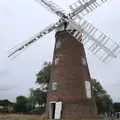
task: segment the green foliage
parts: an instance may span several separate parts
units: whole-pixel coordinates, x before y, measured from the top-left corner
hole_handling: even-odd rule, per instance
[[[92,88],[94,93],[96,104],[98,109],[98,113],[102,113],[110,111],[113,109],[112,103],[112,99],[111,99],[110,95],[108,95],[106,91],[105,91],[100,83],[101,82],[99,82],[95,79],[91,79]],[[39,71],[36,77],[37,77],[36,83],[41,84],[39,85],[44,84],[48,84],[50,79],[51,68],[51,64],[50,63],[46,63],[45,65],[44,63],[44,66],[41,71]],[[44,99],[45,101],[45,98]]]
[[[36,103],[38,103],[40,105],[44,104],[46,101],[46,99],[47,93],[43,91],[38,88],[36,89],[31,91],[31,96],[30,97],[34,99]]]
[[[0,100],[0,106],[6,106],[14,104],[13,103],[6,99],[2,100]]]
[[[31,90],[30,99],[32,99],[34,103],[36,103],[40,105],[43,105],[46,101],[46,99],[47,93],[43,91],[38,88],[34,90],[33,89]]]
[[[115,113],[116,112],[120,112],[120,103],[115,103],[113,105]]]
[[[40,84],[41,85],[46,85],[46,87],[45,89],[43,88],[30,89],[30,96],[28,98],[24,96],[18,96],[16,99],[16,103],[14,105],[14,110],[15,112],[20,113],[25,113],[40,114],[44,113],[45,109],[46,100],[47,96],[47,89],[46,89],[48,84],[50,80],[51,68],[51,63],[49,62],[50,63],[45,63],[42,69],[37,73],[36,78],[36,83]],[[103,88],[101,84],[95,79],[91,79],[91,83],[93,92],[95,97],[96,104],[98,109],[98,113],[100,114],[106,112],[112,111],[113,109],[112,99],[111,98]],[[2,100],[1,102],[0,100],[0,105],[2,105],[6,106],[10,104],[11,105],[13,105],[12,103],[7,100]],[[114,106],[114,110],[117,111],[115,112],[120,111],[120,103],[115,103]]]
[[[15,102],[14,108],[15,112],[20,113],[27,113],[27,107],[26,107],[28,100],[28,98],[24,96],[18,96],[16,99],[16,104]]]
[[[40,113],[40,114],[44,112],[45,111],[45,107],[46,101],[47,93],[39,88],[35,88],[37,89],[30,89],[30,95],[29,99],[32,105],[32,109],[33,108],[31,112],[32,113]]]
[[[44,68],[43,66],[42,70],[39,71],[36,76],[37,77],[36,82],[36,83],[41,84],[48,84],[50,79],[51,69],[51,63],[49,62],[50,63],[46,63],[48,62],[44,63]]]
[[[112,111],[113,109],[112,100],[110,96],[111,95],[108,95],[106,91],[105,91],[100,83],[101,82],[99,82],[95,79],[91,79],[92,88],[94,93],[96,104],[98,109],[98,113],[102,113]]]
[[[6,99],[2,100],[0,100],[0,113],[8,113],[13,111],[13,106],[12,108],[13,104],[13,103]]]
[[[50,78],[51,70],[51,63],[49,62],[45,62],[43,67],[36,75],[36,83],[40,84],[38,85],[44,85],[42,86],[47,85],[41,89],[39,88],[32,90],[34,89],[30,89],[30,96],[29,98],[32,104],[33,108],[31,112],[32,113],[44,113],[45,109],[47,94],[47,86],[49,82]],[[35,106],[37,103],[38,107],[36,108]]]

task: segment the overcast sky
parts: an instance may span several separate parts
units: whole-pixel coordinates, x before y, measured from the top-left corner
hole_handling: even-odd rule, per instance
[[[8,57],[8,49],[21,42],[26,40],[34,34],[38,32],[48,25],[55,22],[58,18],[56,16],[50,13],[39,4],[33,0],[0,0],[0,57],[0,99],[6,98],[11,100],[15,100],[15,97],[19,95],[29,95],[29,88],[35,87],[35,79],[36,79],[35,75],[42,67],[44,62],[52,60],[53,51],[55,39],[54,41],[54,32],[53,32],[39,40],[38,42],[34,44],[15,59],[11,61]],[[114,101],[120,101],[120,57],[119,57],[108,64],[104,64],[91,55],[87,55],[91,76],[96,79],[100,81],[103,86],[112,97]],[[120,0],[109,0],[106,4],[94,11],[94,12],[85,18],[101,30],[108,35],[115,41],[120,42],[120,9],[119,4],[120,6]],[[55,0],[55,2],[64,8],[68,11],[68,5],[72,4],[75,0]]]

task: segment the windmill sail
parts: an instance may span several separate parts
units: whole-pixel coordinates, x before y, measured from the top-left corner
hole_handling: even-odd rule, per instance
[[[75,20],[76,18],[76,17],[80,19],[84,18],[83,17],[91,12],[98,7],[105,3],[107,0],[79,0],[77,1],[71,5],[69,6],[73,15],[75,16],[73,16]],[[81,9],[83,5],[85,5],[83,9],[79,12],[76,12],[76,10],[80,10]]]
[[[53,13],[57,14],[59,17],[63,17],[65,15],[65,11],[59,6],[52,1],[44,0],[36,0],[36,1],[46,8]]]
[[[10,57],[18,53],[19,55],[19,51],[20,52],[27,48],[33,43],[39,40],[40,38],[49,33],[55,29],[59,26],[63,24],[59,21],[60,22],[56,22],[56,23],[51,25],[47,27],[37,34],[36,34],[32,37],[26,41],[23,42],[17,45],[9,50],[9,54],[8,57]]]
[[[73,33],[73,35],[77,40],[81,40],[81,30],[82,32],[82,41],[89,50],[92,53],[98,58],[103,61],[107,61],[107,60],[112,58],[116,58],[117,55],[120,51],[120,45],[115,42],[113,42],[113,40],[102,32],[100,31],[96,28],[90,23],[85,20],[83,20],[83,17],[91,12],[98,7],[105,3],[108,0],[78,0],[78,1],[69,6],[72,12],[76,11],[76,9],[77,9],[82,5],[86,3],[91,2],[91,4],[85,8],[74,17],[73,18],[75,22],[73,22],[78,24],[74,26],[71,27],[76,27],[77,31]]]
[[[71,31],[70,32],[77,40],[81,42],[82,41],[86,47],[87,47],[89,51],[102,61],[104,62],[108,60],[109,59],[118,57],[117,56],[119,52],[120,54],[120,45],[115,42],[109,37],[102,32],[100,31],[96,28],[90,23],[86,21],[82,21],[84,22],[80,24],[78,24],[77,28],[74,29],[77,29],[75,32]],[[81,30],[82,32],[82,40],[81,37]],[[78,26],[79,27],[79,31],[78,28]]]
[[[95,1],[97,0],[79,0],[78,3],[75,3],[70,6],[71,10],[72,10],[71,13],[67,14],[65,12],[60,6],[56,4],[52,1],[44,0],[35,0],[44,6],[46,8],[53,13],[54,13],[61,18],[61,20],[65,22],[70,22],[68,21],[79,16],[79,14],[84,14],[85,12],[85,14],[90,12],[95,8],[99,6],[106,1],[101,0]]]
[[[96,1],[97,0],[91,0],[87,1],[87,0],[82,2],[84,4],[81,4],[76,8],[72,12],[72,13],[68,15],[70,16],[66,16],[66,15],[63,9],[51,1],[43,0],[35,0],[37,1],[43,5],[56,14],[60,17],[62,18],[57,23],[53,24],[46,28],[45,29],[34,36],[27,41],[23,42],[25,43],[20,44],[9,50],[9,52],[10,52],[8,57],[10,57],[15,54],[18,53],[18,52],[23,50],[29,46],[33,43],[40,39],[43,36],[47,34],[52,31],[60,25],[63,24],[64,21],[67,22],[73,23],[70,25],[73,25],[73,29],[76,24],[74,24],[74,23],[71,19],[71,17],[73,17],[77,14],[83,11],[88,9],[92,4],[97,4]],[[80,2],[82,1],[79,1],[79,4]]]
[[[85,20],[82,19],[83,17],[91,12],[96,8],[106,2],[108,0],[79,0],[71,5],[70,7],[71,11],[71,13],[66,15],[63,9],[51,1],[45,0],[35,0],[37,1],[46,7],[52,12],[56,14],[56,15],[60,17],[60,20],[56,23],[49,26],[42,31],[37,34],[31,38],[27,41],[21,44],[18,45],[20,46],[16,46],[12,49],[10,51],[9,57],[23,50],[38,40],[43,36],[47,34],[60,26],[64,24],[64,22],[65,22],[69,23],[70,27],[70,28],[68,27],[70,33],[79,41],[81,41],[85,44],[90,51],[91,52],[100,59],[100,60],[105,61],[109,58],[116,58],[117,55],[120,51],[119,49],[120,47],[117,43],[112,41],[112,39],[107,36],[96,28],[90,23]],[[81,40],[81,36],[82,36],[82,40]]]

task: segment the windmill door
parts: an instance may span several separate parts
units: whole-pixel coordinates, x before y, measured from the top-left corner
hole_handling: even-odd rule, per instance
[[[50,105],[49,114],[49,118],[52,119],[61,119],[61,115],[62,107],[62,102],[51,102]]]

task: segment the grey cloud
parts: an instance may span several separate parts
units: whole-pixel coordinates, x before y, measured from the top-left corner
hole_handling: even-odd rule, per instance
[[[0,70],[0,78],[4,77],[9,75],[9,72],[6,70]]]
[[[5,54],[7,56],[6,50],[18,43],[20,43],[25,40],[26,40],[35,33],[39,32],[42,29],[46,26],[50,24],[54,21],[56,21],[56,17],[53,16],[51,17],[52,14],[50,13],[41,6],[32,0],[0,0],[0,35],[1,39],[0,50],[0,65],[1,69],[0,76],[0,92],[0,98],[5,98],[14,99],[17,95],[22,94],[28,95],[29,88],[30,88],[34,85],[35,81],[35,75],[41,68],[44,62],[47,61],[52,60],[54,45],[54,34],[52,33],[43,38],[37,43],[32,46],[26,51],[14,60],[10,62],[6,56],[5,58]],[[119,83],[120,74],[119,73],[120,64],[114,65],[118,63],[119,59],[108,66],[104,65],[98,62],[94,57],[88,56],[89,61],[88,62],[90,68],[91,76],[97,78],[111,95],[112,95],[113,99],[116,99],[116,97],[120,98],[120,94],[116,94],[116,90],[117,90],[120,91],[120,87],[113,84],[113,86],[112,86],[107,83],[114,83],[114,78],[117,84],[118,83]],[[101,7],[92,17],[92,23],[95,23],[102,26],[107,32],[112,34],[118,38],[120,38],[119,31],[120,31],[119,24],[119,20],[113,20],[115,19],[120,18],[120,14],[114,14],[110,11],[120,11],[119,4],[115,3],[118,1],[120,2],[119,0],[111,0],[111,6],[111,9],[109,4],[105,4],[107,5],[101,9]],[[70,4],[71,4],[75,1],[73,0],[53,0],[57,3],[64,8],[65,8]],[[14,85],[10,85],[13,84],[19,84],[19,88]],[[13,14],[14,12],[14,17],[10,17],[9,15]],[[108,21],[106,20],[110,19],[111,17],[112,21]],[[119,32],[116,32],[116,27],[114,26],[117,26],[117,31]],[[87,20],[90,21],[89,17]],[[117,89],[115,90],[114,91],[114,87]],[[9,9],[11,13],[9,13]],[[10,73],[8,72],[6,71],[10,71]],[[114,4],[112,4],[113,1]],[[103,32],[105,32],[104,29]],[[109,18],[108,16],[109,13]],[[115,39],[118,40],[120,39]]]
[[[0,87],[0,92],[12,90],[15,86],[16,85],[12,85],[8,84],[10,85],[6,84],[1,84]]]
[[[120,92],[119,91],[120,87],[120,83],[115,83],[117,84],[114,83],[112,84],[105,84],[104,86],[108,92],[112,97],[114,101],[120,101]]]

